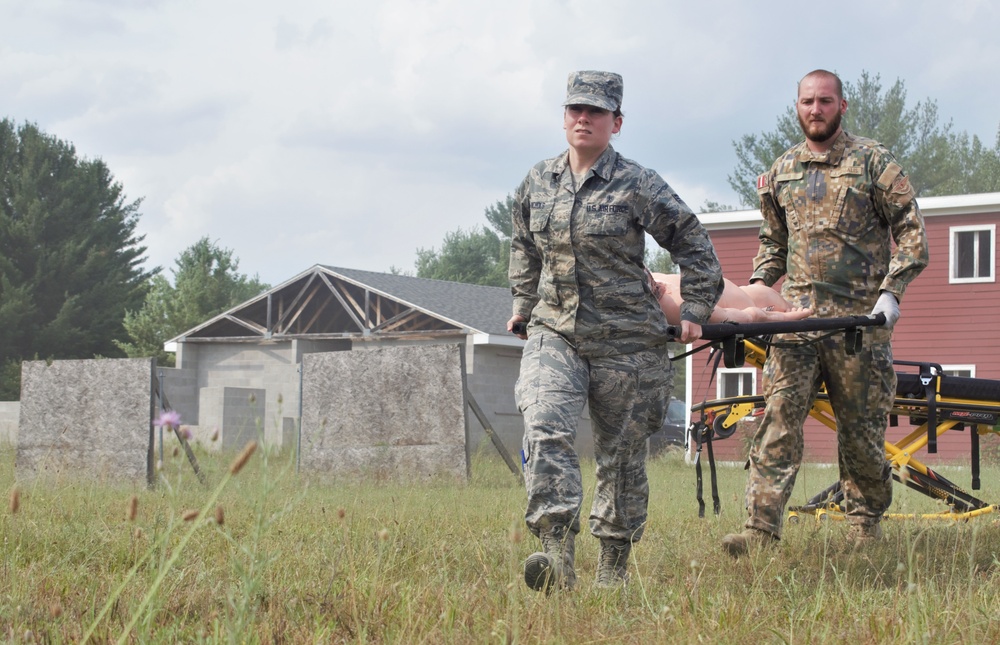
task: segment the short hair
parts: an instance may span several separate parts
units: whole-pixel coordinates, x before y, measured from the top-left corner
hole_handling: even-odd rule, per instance
[[[824,76],[831,78],[835,81],[838,98],[843,99],[843,85],[841,79],[835,73],[822,69],[816,69],[806,74],[797,84],[797,93],[802,81],[803,81],[807,78],[815,76]]]

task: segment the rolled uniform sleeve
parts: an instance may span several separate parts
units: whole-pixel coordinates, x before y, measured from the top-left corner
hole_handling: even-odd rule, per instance
[[[749,280],[761,280],[768,286],[773,286],[786,272],[788,253],[788,228],[785,214],[776,200],[772,190],[774,183],[774,174],[773,170],[760,176],[757,183],[761,214],[763,219],[759,234],[760,244],[758,253],[753,262],[753,272]]]
[[[649,170],[650,176],[645,177],[639,188],[647,189],[646,205],[640,215],[642,225],[660,246],[669,252],[672,260],[681,268],[680,290],[682,301],[680,309],[681,319],[699,324],[707,323],[724,290],[724,283],[721,266],[708,233],[693,212],[659,176]]]
[[[541,259],[535,244],[534,237],[529,229],[530,215],[529,191],[530,178],[526,178],[515,192],[512,214],[512,236],[510,254],[509,279],[513,300],[513,315],[530,319],[531,313],[539,299],[537,290],[541,267]]]
[[[891,259],[888,272],[879,289],[889,291],[901,302],[907,286],[929,263],[929,250],[923,218],[916,201],[909,179],[887,151],[883,151],[875,163],[882,169],[875,184],[875,206],[888,224],[896,247]]]

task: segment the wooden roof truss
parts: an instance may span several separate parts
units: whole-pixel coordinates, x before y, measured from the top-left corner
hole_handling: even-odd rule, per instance
[[[316,269],[307,275],[275,288],[259,297],[214,318],[184,336],[183,341],[284,339],[307,338],[312,339],[414,337],[453,335],[463,328],[414,306],[363,285],[346,280]]]

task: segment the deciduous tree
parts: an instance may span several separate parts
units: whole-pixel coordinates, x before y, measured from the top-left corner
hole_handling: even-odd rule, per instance
[[[268,286],[255,277],[251,278],[238,272],[239,261],[230,249],[221,248],[206,236],[180,254],[172,271],[174,278],[173,286],[163,275],[154,276],[148,294],[140,310],[126,312],[124,325],[131,340],[119,343],[119,347],[130,357],[155,356],[160,364],[173,365],[174,355],[164,351],[163,346],[167,340],[204,322],[216,315],[266,290]]]
[[[513,197],[509,194],[504,201],[499,201],[485,209],[485,215],[491,228],[484,226],[466,231],[459,229],[446,235],[440,251],[433,249],[418,249],[416,265],[417,277],[493,286],[508,286],[508,274],[511,233],[511,213],[513,206]]]

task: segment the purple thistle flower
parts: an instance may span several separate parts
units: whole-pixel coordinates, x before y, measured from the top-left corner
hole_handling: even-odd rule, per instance
[[[160,414],[154,421],[154,426],[161,427],[177,428],[180,424],[180,413],[174,410],[163,410]]]

